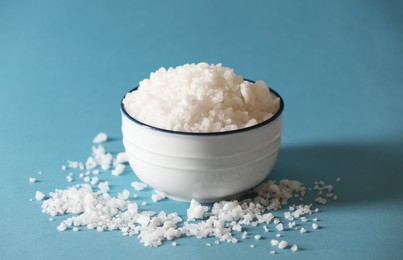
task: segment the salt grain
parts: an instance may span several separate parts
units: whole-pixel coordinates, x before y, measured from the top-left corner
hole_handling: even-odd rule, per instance
[[[317,229],[320,227],[315,223],[313,223],[312,226],[312,228],[316,230]]]
[[[38,191],[36,191],[35,195],[35,199],[39,201],[44,199],[45,197],[45,196],[42,192]]]
[[[287,247],[288,246],[288,242],[284,240],[280,242],[279,241],[278,248],[283,249]]]
[[[292,247],[291,245],[291,250],[295,252],[296,251],[298,250],[298,246],[297,245],[293,245]]]
[[[300,233],[307,233],[307,230],[306,229],[302,227],[300,230]]]
[[[253,237],[257,240],[260,240],[261,238],[261,236],[260,235],[256,235]]]
[[[272,239],[271,241],[271,245],[274,246],[275,246],[279,245],[279,241],[275,239]]]
[[[35,183],[37,181],[36,178],[30,177],[29,180],[30,183]]]
[[[273,249],[272,251],[271,249],[270,254],[275,254],[276,253]]]
[[[57,230],[61,232],[66,230],[67,228],[66,224],[62,222],[62,224],[61,222],[57,228]]]
[[[101,143],[107,141],[107,134],[103,132],[101,132],[97,134],[93,139],[93,143]]]
[[[131,185],[136,191],[140,191],[147,187],[147,185],[143,183],[139,182],[132,182]]]
[[[283,224],[282,223],[278,223],[280,224],[276,225],[276,229],[279,231],[285,230],[284,229]]]
[[[124,172],[125,167],[126,166],[122,164],[118,164],[116,165],[114,170],[111,171],[112,175],[117,176],[118,176]]]

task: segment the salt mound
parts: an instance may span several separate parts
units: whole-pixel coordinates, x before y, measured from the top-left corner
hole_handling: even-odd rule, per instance
[[[257,81],[253,83],[244,80],[242,76],[236,75],[233,69],[224,67],[220,64],[212,65],[204,63],[187,64],[166,70],[162,68],[150,74],[150,78],[141,81],[137,90],[127,94],[123,101],[124,106],[129,115],[139,121],[152,126],[164,129],[185,132],[217,132],[234,130],[251,126],[262,122],[273,116],[279,109],[279,98],[272,95],[268,87],[264,81]]]

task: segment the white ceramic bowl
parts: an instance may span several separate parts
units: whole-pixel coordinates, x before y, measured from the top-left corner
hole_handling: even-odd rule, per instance
[[[136,175],[145,183],[159,192],[163,192],[171,199],[182,201],[189,201],[193,198],[201,202],[211,202],[221,200],[250,189],[265,179],[273,168],[276,160],[281,140],[282,124],[281,116],[284,106],[283,100],[276,92],[271,89],[272,94],[280,98],[280,107],[277,113],[270,119],[251,127],[227,132],[199,133],[178,132],[156,128],[138,121],[129,115],[121,102],[123,143],[128,156],[129,162]]]

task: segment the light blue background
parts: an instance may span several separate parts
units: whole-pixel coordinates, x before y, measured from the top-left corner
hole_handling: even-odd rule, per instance
[[[329,259],[403,259],[403,5],[401,1],[108,1],[0,1],[0,144],[1,204],[0,259],[202,259],[264,259],[268,258]],[[124,93],[161,66],[172,66],[201,61],[216,63],[221,62],[248,78],[264,80],[282,95],[285,101],[283,145],[279,159],[271,178],[295,178],[308,184],[319,179],[334,183],[335,177],[342,177],[342,182],[335,185],[339,200],[324,207],[320,215],[322,230],[301,236],[295,232],[286,233],[286,238],[304,248],[296,253],[287,250],[273,256],[269,254],[269,240],[275,234],[267,235],[262,241],[206,247],[205,243],[214,240],[179,239],[176,249],[168,243],[158,248],[145,248],[133,237],[122,237],[119,232],[56,232],[57,221],[49,223],[47,215],[41,213],[40,203],[28,201],[38,189],[46,192],[66,187],[65,174],[59,168],[67,159],[84,160],[89,156],[92,137],[100,131],[105,131],[115,139],[105,145],[114,152],[122,150],[119,103]],[[154,210],[163,209],[184,213],[187,205],[166,200],[148,207]],[[115,185],[112,190],[117,193],[137,178],[129,171],[119,178],[108,177]],[[40,182],[33,184],[27,183],[30,176],[39,178]],[[250,250],[249,243],[254,243],[257,247]]]

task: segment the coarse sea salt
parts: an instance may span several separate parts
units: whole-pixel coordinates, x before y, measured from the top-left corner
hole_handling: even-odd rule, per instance
[[[36,178],[30,177],[29,180],[30,183],[35,183],[37,181]]]
[[[124,107],[129,115],[141,122],[159,128],[184,132],[217,132],[234,130],[255,125],[269,119],[278,111],[280,99],[272,94],[264,81],[246,82],[242,76],[235,74],[233,69],[224,67],[220,64],[212,65],[205,63],[197,64],[187,64],[170,69],[161,68],[155,72],[151,73],[150,77],[141,81],[137,90],[127,93],[123,101]]]
[[[35,199],[39,201],[44,199],[45,197],[45,195],[40,191],[36,191],[35,195]]]
[[[183,237],[195,237],[199,239],[211,237],[217,238],[213,243],[218,245],[222,242],[238,243],[236,232],[242,232],[241,239],[247,239],[247,232],[242,229],[262,225],[264,230],[269,230],[268,225],[279,229],[284,228],[282,223],[287,220],[290,227],[283,235],[294,230],[295,220],[307,220],[306,215],[311,215],[319,211],[318,207],[312,210],[312,204],[296,204],[288,205],[291,199],[296,197],[295,193],[301,196],[307,190],[303,184],[296,180],[265,181],[248,192],[247,198],[243,199],[237,198],[216,202],[209,206],[201,204],[196,200],[192,200],[185,214],[188,220],[183,220],[177,212],[169,213],[162,211],[157,212],[145,210],[139,206],[146,206],[148,202],[144,201],[139,205],[131,200],[138,195],[130,196],[129,189],[124,189],[115,196],[110,195],[110,186],[108,181],[100,180],[105,165],[117,165],[117,158],[110,155],[102,145],[93,146],[91,157],[96,166],[90,165],[91,170],[84,173],[80,170],[80,162],[70,161],[68,166],[82,173],[82,183],[78,183],[65,189],[57,189],[49,194],[49,198],[42,202],[42,211],[52,216],[63,215],[70,215],[61,222],[57,228],[60,231],[70,230],[75,231],[82,227],[101,232],[108,230],[118,230],[125,236],[137,236],[143,245],[153,247],[160,246],[163,242]],[[334,187],[323,182],[316,182],[313,190],[330,192]],[[288,247],[287,240],[280,241],[272,239],[271,244],[282,249]],[[133,182],[131,187],[140,191],[146,187],[145,183]],[[152,202],[157,202],[166,195],[157,193],[151,196]],[[38,191],[35,198],[40,200],[44,199],[44,194]],[[274,212],[284,207],[288,210],[275,216]],[[306,233],[306,228],[302,227],[296,232]],[[261,234],[251,237],[257,240],[261,239]],[[72,172],[66,176],[73,176]],[[278,233],[276,237],[282,237]],[[90,183],[86,178],[90,178]],[[96,177],[92,175],[96,173]]]
[[[102,132],[98,133],[93,139],[93,143],[101,143],[107,141],[107,137],[108,138],[106,133]]]

